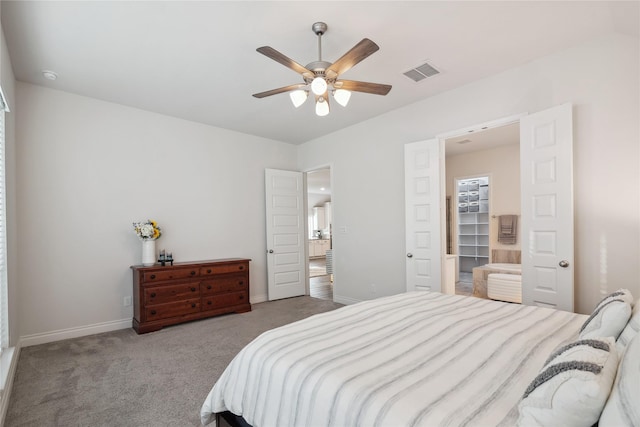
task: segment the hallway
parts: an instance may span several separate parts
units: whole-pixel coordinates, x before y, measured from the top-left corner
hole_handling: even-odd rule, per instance
[[[314,258],[309,260],[310,290],[310,296],[316,298],[328,300],[333,300],[333,285],[331,281],[331,276],[326,273],[326,260],[325,256],[320,258]]]

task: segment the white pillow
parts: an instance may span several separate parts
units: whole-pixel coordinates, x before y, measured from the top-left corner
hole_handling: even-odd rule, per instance
[[[529,386],[518,406],[519,412],[518,426],[562,426],[566,427],[579,426],[589,427],[597,422],[615,379],[618,360],[613,337],[576,341],[559,348],[549,358],[538,375]]]
[[[601,416],[599,423],[599,427],[621,426],[640,426],[640,335],[636,334],[627,347],[620,363],[614,385]]]
[[[631,316],[626,325],[619,336],[616,341],[616,345],[619,356],[622,357],[623,352],[630,342],[640,331],[640,299],[633,307]]]
[[[617,338],[625,327],[631,314],[631,302],[633,302],[633,298],[629,290],[621,289],[612,293],[603,299],[596,307],[591,315],[585,322],[580,330],[580,339],[584,339],[611,336]]]

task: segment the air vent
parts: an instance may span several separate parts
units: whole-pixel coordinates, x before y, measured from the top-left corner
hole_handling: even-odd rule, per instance
[[[404,73],[403,74],[416,82],[418,82],[428,77],[434,76],[440,73],[440,72],[428,63],[425,63],[412,69]]]

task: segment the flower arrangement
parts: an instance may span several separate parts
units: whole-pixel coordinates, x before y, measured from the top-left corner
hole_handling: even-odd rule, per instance
[[[158,226],[156,221],[150,220],[145,221],[147,222],[133,222],[134,229],[138,237],[142,240],[154,240],[158,239],[161,235],[161,230]]]

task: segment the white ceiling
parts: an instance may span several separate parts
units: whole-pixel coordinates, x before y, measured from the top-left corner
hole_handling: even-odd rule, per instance
[[[461,136],[449,138],[445,140],[445,152],[447,157],[462,154],[495,148],[499,146],[513,144],[519,144],[520,140],[519,129],[519,122],[514,123],[481,131],[476,131]]]
[[[326,168],[313,171],[307,173],[307,193],[312,194],[331,195],[330,169]]]
[[[608,33],[616,31],[638,37],[639,2],[577,1],[524,2],[390,1],[321,2],[223,1],[3,1],[1,5],[2,23],[15,74],[18,80],[285,142],[299,144],[412,103]],[[334,61],[366,36],[378,44],[381,49],[344,74],[345,79],[391,84],[393,88],[387,96],[354,93],[347,109],[335,104],[327,117],[316,117],[311,101],[296,110],[285,93],[258,100],[251,94],[303,81],[297,73],[256,52],[256,48],[267,44],[303,65],[317,59],[317,40],[310,27],[316,21],[325,21],[330,28],[323,38],[323,60]],[[401,74],[427,60],[442,72],[417,84]],[[43,79],[42,70],[54,70],[58,75],[56,82]]]

